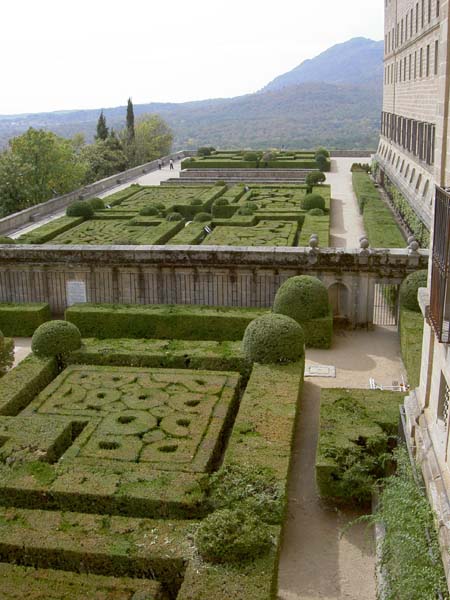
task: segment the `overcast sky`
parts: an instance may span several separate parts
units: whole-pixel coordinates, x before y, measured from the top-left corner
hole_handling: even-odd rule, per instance
[[[156,101],[175,102],[218,97],[230,97],[256,91],[278,75],[287,71],[331,46],[357,36],[379,40],[383,38],[383,0],[280,0],[269,2],[264,0],[79,0],[16,0],[2,3],[0,37],[1,77],[0,114],[117,106],[125,104],[130,95],[136,104]]]

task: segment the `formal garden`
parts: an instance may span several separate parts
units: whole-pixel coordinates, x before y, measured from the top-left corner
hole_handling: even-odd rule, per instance
[[[250,150],[246,151],[240,150],[223,150],[206,147],[198,148],[197,155],[186,159],[182,161],[182,169],[203,169],[207,168],[220,169],[260,168],[275,169],[293,169],[318,170],[325,172],[330,170],[330,154],[326,149],[322,148],[312,152],[291,150],[287,151],[272,150],[260,151]]]
[[[321,179],[313,178],[312,183],[303,185],[265,185],[245,184],[228,186],[220,181],[214,185],[164,186],[142,186],[134,184],[104,200],[97,198],[76,202],[69,206],[65,215],[20,236],[16,243],[33,244],[157,245],[193,245],[198,244],[248,246],[307,246],[312,233],[318,234],[320,245],[328,247],[330,236],[331,191],[328,185],[314,183]]]

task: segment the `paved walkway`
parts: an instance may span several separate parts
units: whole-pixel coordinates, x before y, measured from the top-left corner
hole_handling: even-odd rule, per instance
[[[153,171],[145,175],[117,186],[109,190],[98,195],[98,197],[103,198],[128,187],[133,183],[138,183],[142,185],[159,185],[161,182],[173,177],[179,177],[180,171],[181,160],[176,160],[174,163],[174,169],[170,171],[168,164],[160,170]],[[52,214],[30,225],[24,226],[7,234],[12,238],[16,238],[60,217],[65,215],[67,209],[63,209]]]
[[[362,216],[360,215],[357,200],[352,187],[352,179],[350,170],[351,166],[354,162],[367,162],[367,159],[355,158],[333,158],[331,162],[331,172],[327,173],[327,183],[331,185],[332,196],[333,200],[332,207],[330,243],[332,247],[345,248],[359,248],[359,238],[365,234]]]
[[[319,425],[320,391],[322,387],[368,388],[368,377],[374,377],[377,382],[388,384],[398,379],[404,370],[400,355],[398,335],[394,328],[379,328],[372,332],[360,331],[336,331],[332,350],[307,350],[307,364],[323,364],[336,366],[336,379],[326,378],[306,378],[301,405],[301,411],[294,444],[292,469],[289,484],[289,503],[288,518],[285,528],[279,571],[279,600],[376,600],[373,532],[361,523],[351,527],[342,535],[342,530],[360,514],[355,511],[341,510],[327,506],[319,500],[316,488],[314,467]]]
[[[15,356],[14,367],[18,364],[31,353],[31,338],[14,338],[15,348]]]

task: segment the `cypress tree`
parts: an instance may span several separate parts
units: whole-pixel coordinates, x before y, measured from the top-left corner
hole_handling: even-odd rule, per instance
[[[102,110],[98,119],[95,139],[98,140],[106,140],[108,137],[108,128],[106,125],[106,119],[104,115]]]
[[[128,99],[126,118],[126,122],[127,134],[128,141],[134,141],[135,137],[134,120],[134,110],[131,98]]]

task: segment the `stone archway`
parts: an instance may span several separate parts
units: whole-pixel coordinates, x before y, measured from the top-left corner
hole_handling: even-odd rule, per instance
[[[328,295],[334,318],[350,320],[350,310],[349,301],[350,295],[347,286],[340,282],[336,282],[328,287]]]

